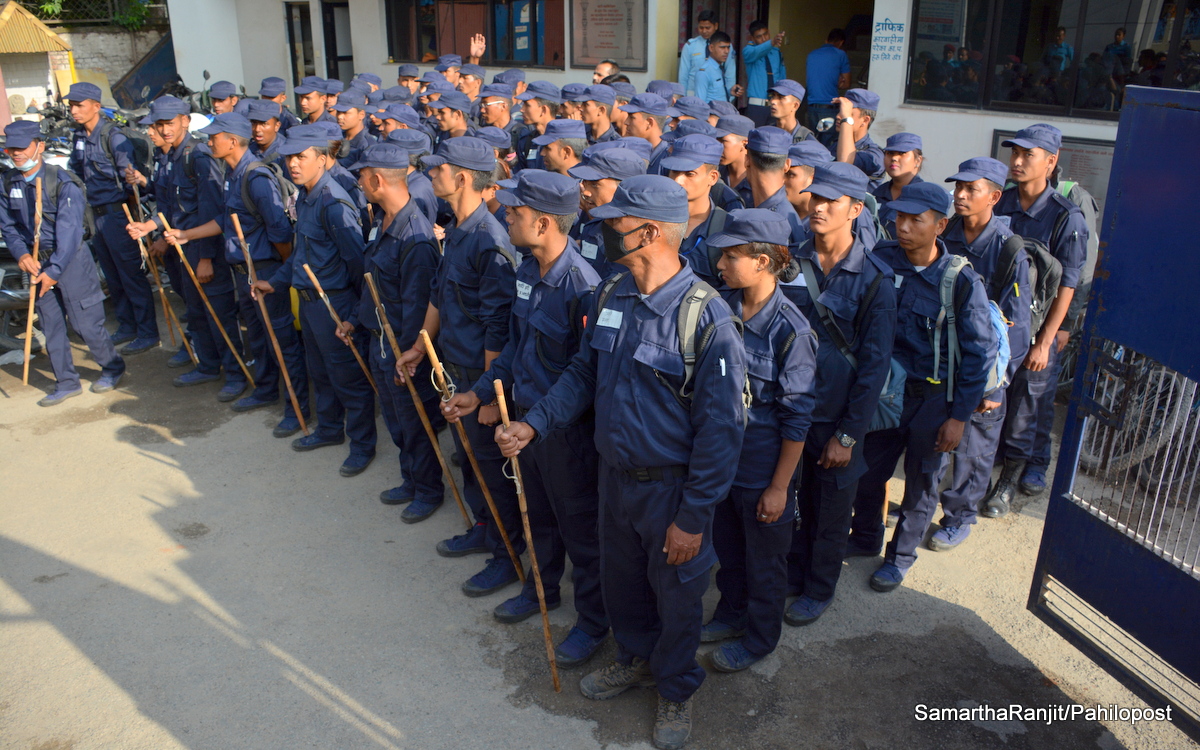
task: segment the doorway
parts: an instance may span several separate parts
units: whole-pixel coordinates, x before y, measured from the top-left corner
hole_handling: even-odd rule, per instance
[[[354,76],[354,71],[350,25],[350,14],[347,2],[323,2],[322,7],[322,18],[325,47],[326,69],[326,78],[339,80],[348,85]]]
[[[290,55],[292,86],[298,86],[304,77],[315,75],[315,65],[309,4],[305,2],[285,2],[285,15]]]

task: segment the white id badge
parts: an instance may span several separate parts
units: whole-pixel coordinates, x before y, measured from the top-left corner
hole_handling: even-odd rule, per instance
[[[530,296],[532,288],[530,284],[517,280],[516,283],[516,290],[518,298],[527,300]]]
[[[11,190],[9,195],[10,199],[19,199],[23,198],[23,193],[21,188],[14,185]]]
[[[378,232],[378,226],[373,226],[370,231],[368,238],[368,241],[373,241],[376,239]]]
[[[598,246],[597,244],[584,241],[581,244],[581,254],[585,259],[594,260],[598,257]]]
[[[623,315],[622,311],[610,308],[606,308],[601,313],[597,321],[597,325],[605,327],[615,328],[619,329],[621,326]]]

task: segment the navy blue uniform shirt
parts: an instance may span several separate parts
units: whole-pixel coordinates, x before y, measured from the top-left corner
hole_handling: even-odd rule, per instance
[[[888,208],[888,204],[893,200],[891,193],[892,181],[888,180],[870,190],[872,195],[876,198],[879,222],[888,233],[888,237],[895,238],[896,234],[895,224],[896,212]],[[911,184],[924,182],[919,175],[913,177]],[[869,214],[865,209],[859,217]],[[874,234],[874,226],[871,230]]]
[[[710,249],[705,240],[714,233],[713,229],[714,219],[717,215],[716,210],[710,205],[710,212],[708,218],[700,224],[686,237],[681,245],[680,254],[697,275],[716,289],[720,290],[724,288],[725,284],[718,271],[715,263],[710,256]],[[715,252],[715,257],[719,258],[720,254],[719,250]]]
[[[447,227],[443,251],[443,261],[433,282],[431,301],[440,314],[439,344],[445,361],[467,368],[484,369],[485,351],[501,352],[509,337],[509,315],[515,292],[516,256],[506,231],[488,211],[486,203],[482,203],[461,225]]]
[[[168,151],[158,172],[162,179],[155,181],[154,192],[159,211],[166,215],[172,227],[188,229],[200,226],[216,218],[223,211],[223,173],[206,144],[195,142],[188,133],[181,143]],[[193,242],[201,258],[214,259],[221,250],[219,238],[204,238]],[[152,219],[161,230],[161,223],[156,214]]]
[[[133,164],[134,156],[133,144],[112,123],[101,116],[100,121],[90,135],[81,127],[76,129],[71,153],[67,167],[84,181],[89,205],[99,206],[123,201],[132,194],[132,187],[126,183],[123,176],[125,168]],[[113,157],[110,161],[104,147],[102,137],[107,139]]]
[[[602,280],[616,273],[626,270],[624,266],[611,263],[606,259],[603,238],[601,230],[603,220],[592,220],[580,225],[579,253],[592,267]]]
[[[358,162],[363,152],[371,145],[378,141],[368,130],[365,125],[355,137],[344,142],[347,155],[337,160],[340,166],[348,170],[354,164]]]
[[[290,285],[298,289],[315,290],[302,265],[308,264],[326,293],[349,289],[359,292],[362,283],[364,240],[357,209],[351,199],[327,171],[310,190],[302,186],[297,194],[295,236],[292,253],[274,274],[270,282],[276,289]]]
[[[371,272],[379,292],[380,300],[400,346],[408,347],[418,338],[428,307],[431,283],[436,274],[440,258],[432,226],[411,198],[385,230],[382,226],[385,216],[380,212],[368,234],[364,262],[365,270]],[[350,319],[351,324],[382,333],[382,326],[369,291],[361,295],[359,308]]]
[[[438,200],[433,192],[431,181],[421,170],[415,170],[407,175],[407,182],[411,198],[416,204],[429,221],[431,225],[436,224],[438,212]]]
[[[597,451],[605,462],[616,469],[686,466],[687,476],[674,523],[687,534],[703,533],[711,519],[714,506],[728,495],[737,467],[731,457],[741,452],[744,418],[745,350],[727,304],[719,298],[710,301],[699,320],[698,331],[713,326],[713,332],[695,361],[690,408],[682,406],[672,394],[683,384],[684,363],[678,340],[677,321],[679,305],[698,277],[684,264],[679,272],[644,299],[630,274],[618,280],[601,314],[592,305],[580,350],[562,376],[524,419],[542,437],[573,422],[595,405]]]
[[[364,227],[369,227],[371,221],[367,206],[365,195],[355,175],[335,161],[327,172],[347,194],[353,204],[358,210],[360,224]]]
[[[229,214],[237,213],[253,261],[281,260],[272,243],[287,243],[293,240],[293,228],[286,212],[277,182],[264,168],[259,168],[247,175],[247,168],[255,159],[248,149],[233,171],[226,168],[223,186],[224,208],[216,218],[224,235],[226,260],[234,264],[244,263],[243,252]],[[242,181],[249,179],[247,192],[262,218],[261,222],[244,206],[242,199]]]
[[[880,179],[884,174],[884,156],[882,148],[871,139],[871,135],[867,134],[855,143],[856,152],[853,164],[873,180]],[[836,139],[833,147],[836,148]]]
[[[753,207],[761,209],[770,210],[785,216],[791,228],[791,247],[797,247],[807,238],[806,227],[787,198],[785,188],[780,188],[777,192],[765,199],[761,204]]]
[[[54,203],[44,176],[49,168],[44,162],[37,172],[27,174],[13,168],[5,172],[3,178],[3,193],[0,197],[0,233],[7,245],[8,252],[15,261],[31,253],[36,223],[36,200],[34,180],[42,176],[43,207],[38,259],[44,272],[57,281],[63,277],[63,273],[83,244],[83,226],[85,206],[83,191],[65,175],[59,175],[58,201]]]
[[[523,260],[516,273],[516,295],[511,308],[510,337],[503,350],[472,389],[485,404],[494,399],[493,379],[498,379],[511,388],[514,405],[528,410],[542,398],[565,370],[579,349],[584,320],[591,306],[592,293],[601,280],[597,273],[577,252],[575,242],[568,239],[566,248],[543,277],[537,258],[531,254]]]
[[[536,128],[531,126],[518,136],[516,140],[516,162],[514,166],[514,174],[523,169],[544,169],[540,152],[540,147],[532,142],[539,134]]]
[[[1027,212],[1021,206],[1017,187],[1006,189],[994,210],[996,215],[1009,217],[1011,231],[1021,236],[1033,238],[1043,242],[1062,266],[1061,287],[1076,288],[1086,259],[1089,231],[1081,209],[1048,185],[1046,190],[1035,200]],[[1065,211],[1069,215],[1058,232],[1054,231],[1060,216]]]

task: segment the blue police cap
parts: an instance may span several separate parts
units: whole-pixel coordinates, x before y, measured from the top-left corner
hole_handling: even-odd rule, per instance
[[[411,101],[412,93],[408,87],[399,85],[385,89],[380,92],[372,92],[381,95],[381,101],[406,103]]]
[[[754,130],[750,132],[747,146],[749,150],[764,154],[787,155],[792,143],[792,135],[783,129],[772,126],[765,126]]]
[[[428,84],[438,81],[446,81],[444,74],[439,71],[435,70],[433,71],[429,71],[422,75],[418,80],[418,82]]]
[[[494,148],[507,149],[512,149],[513,146],[510,134],[500,128],[493,126],[478,128],[474,135],[486,142]]]
[[[418,66],[414,64],[403,64],[398,67],[397,76],[398,78],[409,77],[416,78],[420,76],[420,72]]]
[[[959,164],[958,172],[945,180],[945,182],[973,182],[980,179],[987,179],[1001,186],[1005,185],[1008,175],[1008,166],[998,160],[988,157],[977,157],[965,161]]]
[[[945,216],[952,212],[952,196],[944,189],[931,182],[914,182],[902,188],[899,199],[888,203],[889,209],[899,213],[914,214],[921,214],[928,210],[932,210]]]
[[[419,128],[421,125],[420,117],[414,108],[407,104],[401,103],[395,103],[390,105],[384,110],[377,115],[381,119],[390,119],[404,124],[412,128]]]
[[[674,88],[669,81],[657,79],[649,82],[645,88],[645,92],[654,94],[669,102],[675,95]]]
[[[66,98],[68,101],[77,102],[81,102],[87,100],[101,101],[101,91],[99,87],[93,83],[83,82],[71,84]]]
[[[547,214],[560,216],[576,214],[579,208],[580,190],[578,181],[562,174],[535,169],[525,169],[518,174],[516,188],[497,191],[496,200],[503,205],[511,207],[526,206]]]
[[[383,102],[385,101],[384,93],[381,89],[363,94],[367,106],[365,111],[377,111],[384,108]],[[353,93],[360,94],[364,93],[360,89],[351,87],[347,93]]]
[[[1003,141],[1001,145],[1006,147],[1017,146],[1029,149],[1040,148],[1052,154],[1057,154],[1061,146],[1062,134],[1059,129],[1051,125],[1043,123],[1038,123],[1018,131],[1013,138]]]
[[[686,94],[686,89],[682,83],[675,81],[669,81],[672,93],[675,97],[680,97]]]
[[[791,145],[788,151],[788,156],[792,167],[800,165],[814,167],[832,162],[833,158],[828,149],[818,141],[808,139]]]
[[[750,208],[733,210],[728,214],[722,231],[707,238],[706,242],[709,246],[721,248],[732,247],[758,242],[787,246],[791,241],[791,225],[783,215],[767,209]]]
[[[789,79],[782,79],[774,83],[774,86],[769,89],[769,93],[776,93],[782,96],[791,96],[802,102],[806,94],[805,87],[795,80]]]
[[[27,148],[34,140],[43,140],[38,122],[22,120],[17,120],[4,127],[6,139],[5,148],[18,149]]]
[[[294,92],[297,94],[303,95],[315,92],[324,94],[326,87],[326,80],[317,76],[308,76],[303,78],[299,86],[295,87]]]
[[[586,127],[582,121],[569,119],[557,119],[547,123],[544,134],[532,139],[532,143],[540,147],[548,145],[562,139],[587,139]]]
[[[345,112],[351,109],[367,110],[367,97],[357,90],[351,90],[340,95],[337,102],[332,108],[336,111],[341,112]]]
[[[860,201],[864,200],[869,184],[867,177],[862,171],[852,164],[834,161],[828,163],[814,165],[813,182],[801,192],[811,193],[832,200],[837,200],[844,195]]]
[[[376,74],[369,72],[361,73],[356,76],[357,79],[366,82],[371,85],[378,87],[382,87],[382,78]]]
[[[462,64],[462,59],[460,55],[454,54],[447,54],[439,57],[435,70],[443,73],[453,67],[461,68]]]
[[[715,139],[719,137],[718,132],[715,128],[708,124],[706,120],[685,120],[678,123],[675,128],[662,134],[662,139],[671,142],[686,135],[705,135]]]
[[[482,86],[480,93],[480,99],[491,98],[502,98],[511,101],[515,92],[511,85],[502,83],[492,83]]]
[[[880,98],[877,94],[866,89],[858,88],[847,90],[845,97],[852,103],[854,107],[863,110],[877,111],[880,102]]]
[[[335,122],[323,121],[304,126],[304,127],[313,128],[314,132],[323,134],[327,140],[334,141],[339,141],[344,139],[344,132]],[[296,129],[291,127],[288,131],[289,135]]]
[[[447,94],[461,93],[451,84],[443,79],[438,81],[434,81],[426,86],[424,93],[426,95],[437,94],[443,96]]]
[[[614,179],[619,181],[646,174],[647,161],[638,153],[626,148],[607,148],[588,153],[585,161],[568,169],[568,173],[576,179],[594,181],[602,179]]]
[[[615,81],[607,85],[613,89],[617,98],[622,98],[628,100],[637,95],[637,89],[632,84],[621,81]]]
[[[658,175],[641,175],[622,181],[610,203],[593,208],[589,213],[592,219],[606,219],[630,216],[667,223],[686,223],[689,219],[686,190],[670,178]]]
[[[470,170],[488,172],[494,169],[496,161],[493,147],[481,139],[469,136],[449,138],[440,145],[436,155],[423,158],[422,163],[427,169],[439,166],[446,163]]]
[[[697,134],[679,136],[674,142],[670,155],[662,160],[661,165],[665,170],[684,172],[696,169],[705,164],[719,165],[723,152],[723,145],[714,138],[707,135]]]
[[[608,142],[623,148],[631,150],[638,154],[648,162],[651,158],[653,152],[653,148],[648,141],[642,138],[631,136],[625,136],[617,140]]]
[[[407,170],[409,163],[408,151],[396,142],[382,142],[373,144],[363,151],[358,161],[348,168],[353,171],[368,167],[382,169],[394,169]]]
[[[561,88],[562,98],[566,101],[575,101],[575,97],[586,91],[587,87],[585,84],[579,83],[567,83]]]
[[[516,188],[517,184],[517,179],[513,178],[498,180],[496,184],[498,188],[506,190],[512,190]]]
[[[210,98],[214,100],[222,100],[239,94],[237,88],[233,83],[222,80],[212,84],[209,89]]]
[[[340,79],[327,79],[325,82],[324,93],[327,95],[338,95],[347,89],[345,85]],[[370,89],[368,87],[363,89],[364,92]]]
[[[164,120],[170,120],[180,115],[188,115],[191,111],[190,105],[174,96],[170,95],[164,95],[154,100],[150,106],[149,116],[153,122]]]
[[[239,114],[231,112],[215,116],[209,125],[196,131],[209,136],[221,133],[225,133],[249,139],[252,135],[250,121],[245,117]]]
[[[328,148],[330,139],[325,128],[316,123],[290,127],[285,139],[279,147],[278,152],[285,156],[299,154],[310,148],[324,149]]]
[[[921,137],[912,133],[903,132],[892,135],[888,138],[883,149],[886,152],[897,152],[901,153],[924,149],[923,148]]]
[[[747,138],[755,127],[754,121],[747,117],[737,114],[721,116],[718,120],[716,126],[717,137],[719,138],[732,134]]]
[[[611,107],[615,104],[616,94],[612,87],[602,84],[597,84],[588,87],[583,91],[572,97],[572,101],[579,102],[593,101],[599,104],[603,104]]]
[[[277,77],[268,77],[262,80],[258,94],[260,97],[273,98],[282,94],[286,91],[286,83],[283,78]]]
[[[460,68],[460,75],[467,76],[471,76],[482,80],[486,79],[486,70],[480,65],[467,63],[469,64],[463,64]]]
[[[707,119],[709,112],[709,105],[698,97],[692,96],[683,96],[678,98],[673,106],[676,111],[681,115],[690,116],[699,119]]]
[[[527,101],[535,98],[559,104],[563,102],[563,95],[560,89],[552,83],[545,81],[540,80],[529,83],[524,92],[514,98],[523,101]]]
[[[431,140],[427,134],[417,129],[396,129],[387,135],[387,142],[393,142],[399,145],[412,155],[421,154],[430,152],[432,148]]]
[[[430,103],[428,106],[432,109],[451,109],[465,113],[470,113],[472,106],[470,99],[463,93],[456,91],[450,91],[442,94],[438,100]]]
[[[635,95],[628,104],[619,107],[623,111],[629,113],[639,112],[654,116],[665,117],[670,116],[671,112],[666,100],[653,92]]]
[[[262,99],[250,100],[247,116],[249,120],[264,122],[272,118],[280,119],[282,114],[282,109],[281,105],[273,101]]]
[[[505,84],[515,88],[517,83],[524,81],[524,77],[523,72],[519,78],[515,75],[516,70],[508,70],[495,74],[492,79],[492,84]]]
[[[726,116],[736,116],[739,114],[737,109],[731,102],[720,100],[714,100],[709,103],[709,115],[718,115],[718,118]]]

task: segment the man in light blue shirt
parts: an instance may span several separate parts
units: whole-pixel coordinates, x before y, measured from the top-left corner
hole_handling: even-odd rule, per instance
[[[851,79],[848,55],[842,50],[846,37],[843,29],[835,28],[829,32],[825,44],[809,53],[806,59],[806,82],[808,109],[808,128],[817,134],[819,140],[829,148],[836,136],[836,131],[832,128],[823,133],[818,131],[817,124],[821,119],[835,117],[838,109],[831,101],[839,96],[839,91],[850,88]]]
[[[751,41],[742,49],[746,67],[748,106],[744,115],[751,118],[759,128],[769,123],[771,116],[767,101],[768,90],[774,86],[775,81],[787,78],[781,52],[785,37],[785,32],[781,32],[772,37],[765,21],[757,20],[748,25]]]
[[[693,84],[694,73],[708,56],[709,52],[708,48],[711,36],[719,30],[716,11],[704,10],[698,16],[697,36],[688,40],[681,50],[678,77],[678,82],[686,88],[685,95],[692,95],[696,94]],[[721,64],[726,87],[731,91],[736,87],[736,57],[731,53]]]
[[[695,96],[707,103],[715,101],[729,101],[733,98],[731,88],[726,80],[722,66],[731,55],[731,39],[725,32],[715,31],[708,41],[708,55],[694,71],[689,89],[695,92]]]

